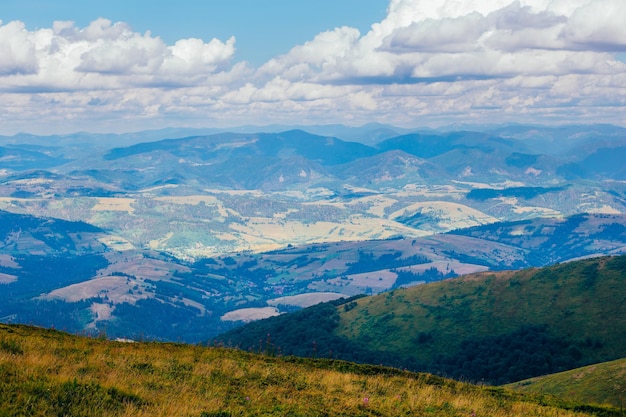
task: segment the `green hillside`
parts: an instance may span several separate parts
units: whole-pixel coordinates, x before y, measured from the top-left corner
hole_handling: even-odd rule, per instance
[[[151,343],[125,343],[74,336],[56,331],[17,325],[0,325],[0,416],[194,416],[198,417],[255,416],[489,416],[495,417],[536,415],[549,417],[600,416],[618,416],[618,410],[564,402],[552,397],[522,394],[500,388],[470,385],[425,374],[418,374],[375,366],[366,366],[337,361],[262,356],[234,350],[177,344]]]
[[[488,272],[394,291],[380,295],[316,306],[311,309],[250,324],[225,334],[221,340],[243,348],[257,349],[260,342],[271,336],[270,347],[286,354],[329,356],[369,363],[381,363],[413,370],[428,371],[465,380],[501,384],[615,359],[626,356],[626,256],[597,258],[567,263],[539,269],[530,269],[514,272]]]
[[[606,362],[555,374],[525,380],[508,385],[508,387],[522,392],[550,394],[560,397],[591,404],[600,404],[609,405],[623,410],[626,405],[626,358],[613,361]]]

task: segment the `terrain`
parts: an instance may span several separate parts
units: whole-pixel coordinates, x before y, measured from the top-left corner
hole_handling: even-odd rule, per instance
[[[426,374],[418,374],[385,367],[359,365],[339,361],[263,356],[229,349],[167,343],[125,343],[75,336],[53,330],[13,325],[0,325],[0,414],[4,416],[33,415],[47,416],[70,415],[93,416],[195,416],[199,417],[267,415],[320,416],[397,416],[401,415],[466,416],[519,416],[538,415],[547,417],[618,416],[620,410],[567,401],[550,396],[521,394],[502,388],[471,385]]]
[[[527,393],[542,393],[554,395],[563,398],[568,398],[575,401],[591,404],[605,404],[623,410],[626,390],[626,358],[613,361],[596,364],[555,374],[538,377],[510,384],[508,387]]]
[[[623,283],[626,278],[626,255],[574,261],[547,267],[526,269],[519,271],[485,272],[374,295],[322,304],[300,311],[251,323],[220,336],[217,340],[244,349],[256,349],[261,344],[287,355],[330,357],[368,363],[379,363],[412,370],[427,371],[469,381],[501,384],[575,368],[585,365],[623,358],[626,351],[626,294]]]
[[[581,213],[622,214],[626,203],[626,184],[620,156],[626,146],[624,129],[589,126],[553,139],[551,130],[535,128],[534,136],[526,131],[500,131],[501,136],[483,132],[415,133],[388,138],[373,146],[295,130],[276,133],[226,133],[138,143],[124,147],[107,147],[105,142],[81,142],[57,147],[42,140],[32,144],[0,143],[1,163],[0,209],[23,214],[85,222],[113,232],[135,248],[160,250],[182,259],[196,259],[223,253],[272,250],[299,244],[422,236],[501,221],[524,220],[539,217],[565,217]]]
[[[51,326],[75,332],[106,332],[113,337],[199,342],[241,324],[325,301],[362,294],[370,294],[480,271],[538,267],[577,258],[626,253],[626,186],[621,156],[626,146],[626,129],[605,125],[549,127],[512,125],[470,130],[409,130],[373,125],[360,128],[321,126],[290,130],[243,128],[236,132],[167,130],[124,135],[0,136],[0,321]]]
[[[573,258],[595,255],[602,251],[619,253],[626,244],[622,216],[581,215],[567,219],[541,219],[492,225],[420,238],[328,243],[297,246],[264,253],[236,253],[191,261],[184,261],[158,251],[135,249],[107,231],[85,223],[0,212],[0,241],[4,242],[0,250],[0,319],[5,322],[30,323],[77,332],[99,333],[104,330],[111,337],[199,342],[242,324],[326,301],[363,294],[371,294],[475,272],[537,266]]]

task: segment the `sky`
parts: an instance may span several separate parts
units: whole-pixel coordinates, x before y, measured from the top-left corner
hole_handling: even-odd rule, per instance
[[[0,133],[66,134],[78,131],[116,133],[171,127],[223,128],[244,125],[303,125],[340,123],[355,126],[375,122],[406,127],[434,127],[451,124],[532,123],[553,125],[573,123],[611,123],[626,126],[626,5],[624,0],[322,0],[311,2],[288,0],[208,0],[204,1],[118,0],[79,2],[75,0],[1,0],[0,5]]]

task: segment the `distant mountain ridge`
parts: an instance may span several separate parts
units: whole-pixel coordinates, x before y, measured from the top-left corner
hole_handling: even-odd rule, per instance
[[[530,184],[545,184],[585,178],[590,179],[608,178],[620,180],[623,174],[620,155],[614,155],[626,141],[626,136],[617,136],[617,128],[605,142],[594,136],[594,141],[584,140],[586,151],[575,155],[592,154],[586,158],[568,156],[567,150],[580,146],[580,140],[571,143],[561,139],[559,154],[541,146],[540,142],[499,137],[489,133],[463,132],[419,134],[415,133],[386,139],[374,146],[344,141],[335,137],[314,135],[301,130],[294,130],[277,133],[225,133],[141,143],[123,148],[113,148],[105,154],[103,163],[116,170],[123,159],[127,167],[139,167],[149,161],[158,163],[180,173],[180,183],[200,182],[209,186],[223,186],[241,189],[263,187],[271,189],[292,189],[296,184],[337,188],[336,181],[357,181],[354,184],[375,186],[408,184],[413,177],[423,184],[442,184],[453,180],[487,182],[524,182]],[[408,168],[403,175],[384,175],[389,170],[382,165],[378,169],[383,175],[350,177],[345,174],[359,167],[359,161],[390,152],[398,151],[429,162],[429,176],[415,176],[417,168]],[[276,184],[271,177],[280,170],[280,164],[288,164],[292,157],[299,157],[304,169],[295,176],[284,175],[280,184]],[[144,187],[157,183],[157,177],[164,177],[156,170],[151,178],[134,170],[135,183]],[[229,172],[229,166],[249,166],[247,171],[256,173],[256,179],[244,178],[239,170]],[[321,172],[320,181],[301,180],[311,170]],[[381,164],[384,159],[367,159],[369,163]],[[74,169],[74,173],[90,175],[89,171]],[[607,160],[599,165],[597,160]],[[342,166],[348,163],[352,168]],[[595,143],[596,148],[588,149]],[[612,155],[607,159],[603,154]]]
[[[325,188],[336,193],[345,185],[397,190],[410,184],[437,185],[465,183],[480,186],[513,183],[519,186],[551,186],[584,180],[601,181],[607,179],[622,180],[624,176],[621,153],[625,147],[626,129],[616,126],[600,125],[556,127],[512,125],[502,127],[472,126],[475,131],[434,129],[410,130],[377,125],[368,125],[361,128],[348,128],[341,126],[310,126],[309,132],[278,126],[264,128],[244,127],[233,130],[246,133],[229,133],[225,129],[184,130],[168,129],[117,135],[91,134],[62,135],[43,137],[22,134],[11,137],[0,137],[0,168],[17,180],[28,177],[28,171],[44,169],[65,176],[63,183],[77,194],[110,196],[112,192],[118,195],[164,185],[177,185],[182,193],[197,192],[206,187],[284,191],[301,191],[307,188]],[[405,165],[400,171],[387,162],[399,152],[421,158],[420,164]],[[303,165],[301,170],[281,173],[281,164]],[[381,130],[388,132],[375,141],[364,139]],[[623,196],[622,189],[611,183],[609,190]],[[56,188],[55,193],[63,196],[64,188]],[[622,203],[617,201],[613,208],[619,211]],[[197,134],[179,139],[185,133]],[[233,167],[246,166],[244,172]]]

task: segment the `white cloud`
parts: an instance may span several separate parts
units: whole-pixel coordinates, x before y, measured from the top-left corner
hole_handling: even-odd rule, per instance
[[[307,78],[312,78],[313,74],[332,74],[342,61],[346,60],[355,48],[360,35],[357,29],[346,27],[341,27],[334,30],[321,33],[312,40],[302,45],[296,46],[287,54],[270,60],[259,69],[258,76],[265,79],[277,76],[295,81]]]
[[[23,23],[17,21],[11,22],[2,26],[0,20],[0,75],[27,74],[35,73],[38,69],[37,60],[35,54],[35,45],[31,38],[31,35],[26,30]]]
[[[414,0],[392,0],[387,18],[362,37],[352,41],[339,51],[326,48],[325,68],[308,68],[309,72],[300,74],[317,80],[358,82],[359,77],[377,77],[388,82],[407,82],[407,74],[419,81],[448,79],[452,76],[509,77],[521,74],[563,74],[590,71],[590,59],[600,72],[612,71],[606,64],[608,56],[602,52],[623,50],[626,37],[626,4],[621,0],[554,1],[544,0],[513,1],[509,0],[436,0],[427,2]],[[287,63],[294,59],[298,62],[299,49],[295,48],[290,53],[274,60]],[[309,50],[321,50],[323,45],[315,39],[307,45]],[[590,52],[582,58],[578,51]],[[289,70],[281,65],[280,71]]]
[[[483,34],[489,30],[488,21],[476,11],[463,17],[447,18],[436,20],[430,19],[420,22],[416,22],[406,27],[402,27],[395,31],[393,35],[385,40],[385,49],[400,52],[440,52],[449,53],[467,52],[479,48],[477,42]]]
[[[202,74],[208,72],[212,73],[227,70],[231,59],[235,51],[235,38],[231,37],[225,43],[215,39],[205,44],[201,39],[186,39],[177,41],[172,47],[168,47],[170,53],[165,59],[163,65],[163,69],[166,73],[173,74]]]
[[[56,22],[52,29],[42,29],[28,32],[22,22],[12,22],[0,26],[0,51],[2,55],[0,62],[0,74],[5,75],[0,87],[6,90],[46,91],[53,90],[84,90],[156,85],[164,83],[188,84],[229,69],[235,50],[235,37],[224,42],[214,39],[206,43],[199,39],[183,39],[170,46],[150,33],[141,34],[134,32],[126,23],[114,23],[105,19],[97,19],[85,28],[76,28],[72,22]]]
[[[618,51],[622,52],[626,51],[626,2],[618,0],[596,0],[585,5],[575,10],[563,31],[562,36],[567,42],[571,42],[575,48],[586,50],[613,51]]]
[[[133,35],[110,39],[105,38],[91,43],[84,43],[80,46],[75,44],[66,45],[68,50],[78,47],[84,50],[80,55],[78,65],[73,69],[77,72],[93,73],[113,75],[152,74],[158,73],[165,59],[166,54],[170,54],[166,46],[157,38],[132,34]]]
[[[172,125],[221,125],[282,123],[381,122],[409,125],[438,124],[456,121],[489,122],[510,120],[539,122],[594,121],[623,123],[623,109],[626,104],[626,64],[617,57],[626,50],[626,2],[618,0],[391,0],[386,18],[372,25],[367,34],[346,26],[327,31],[254,69],[244,62],[235,62],[235,37],[224,40],[181,39],[170,46],[150,32],[139,34],[127,25],[99,18],[83,29],[70,22],[56,22],[52,28],[29,31],[20,21],[0,25],[0,125],[17,130],[29,129],[33,120],[47,120],[50,125],[107,128],[130,130],[150,121],[149,127]]]

